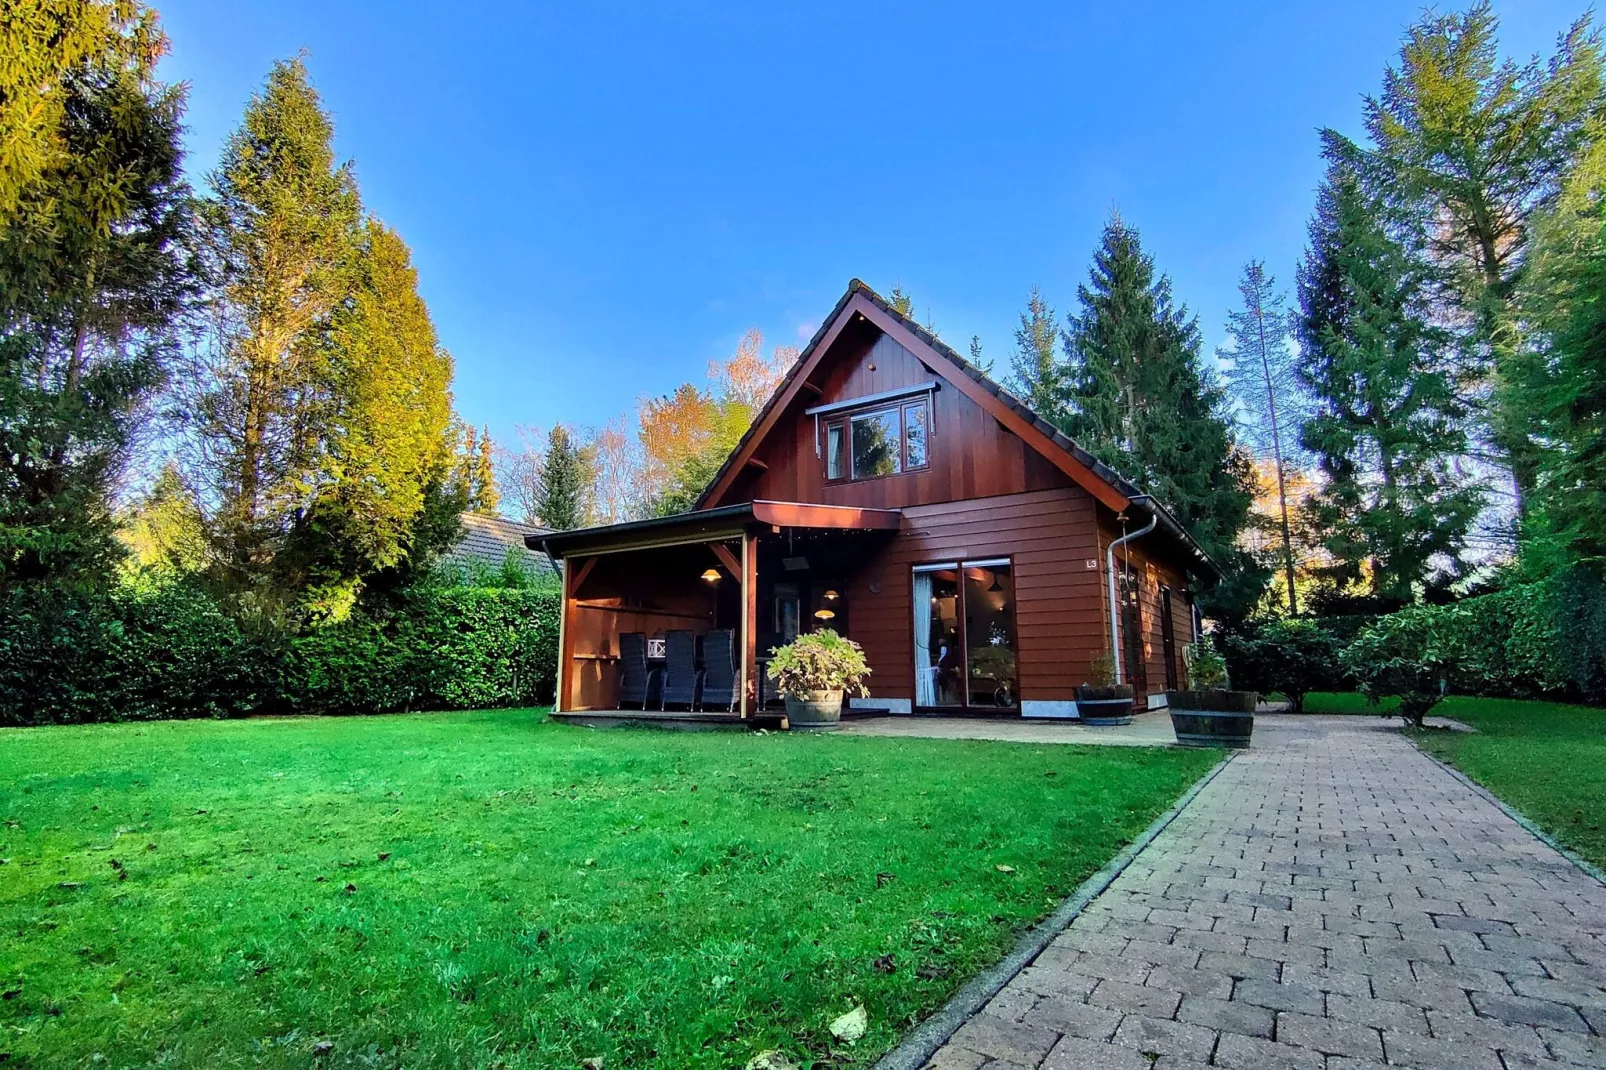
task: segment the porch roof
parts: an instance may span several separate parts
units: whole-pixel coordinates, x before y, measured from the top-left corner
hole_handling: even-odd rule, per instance
[[[716,508],[699,510],[651,519],[556,532],[543,532],[525,536],[527,548],[544,553],[557,560],[570,556],[688,543],[713,541],[740,536],[752,526],[832,530],[897,531],[902,523],[902,511],[893,509],[873,509],[792,502],[760,500]]]

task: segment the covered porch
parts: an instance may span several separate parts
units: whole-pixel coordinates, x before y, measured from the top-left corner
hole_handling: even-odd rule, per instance
[[[900,511],[757,501],[650,520],[529,537],[529,546],[562,561],[562,608],[554,717],[600,724],[648,720],[678,727],[730,727],[753,723],[779,702],[762,677],[770,649],[816,627],[833,627],[847,635],[853,610],[848,595],[849,579],[899,531]]]

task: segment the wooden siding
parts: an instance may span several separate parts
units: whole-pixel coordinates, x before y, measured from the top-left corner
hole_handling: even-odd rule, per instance
[[[1105,647],[1105,625],[1100,612],[1102,569],[1086,569],[1085,561],[1097,558],[1098,533],[1093,498],[1078,487],[1061,488],[906,508],[904,530],[854,577],[848,586],[853,615],[850,636],[863,645],[873,670],[870,687],[874,696],[903,699],[913,698],[912,586],[914,565],[1009,556],[1015,585],[1018,669],[1023,700],[1070,700],[1075,686],[1086,680],[1089,664]]]
[[[1142,616],[1148,694],[1163,694],[1166,682],[1161,587],[1168,586],[1173,590],[1172,615],[1179,682],[1183,647],[1194,641],[1192,614],[1184,594],[1188,586],[1185,574],[1161,557],[1151,555],[1146,536],[1116,549],[1117,568],[1122,568],[1129,559],[1139,578],[1139,599]],[[1105,576],[1107,546],[1120,536],[1123,529],[1109,510],[1099,509],[1099,556],[1101,577]],[[1099,595],[1105,633],[1109,630],[1107,584]]]
[[[766,467],[750,466],[715,505],[763,499],[873,508],[900,508],[1073,486],[1068,477],[958,389],[946,384],[934,393],[930,441],[930,464],[927,468],[868,480],[826,483],[824,458],[815,454],[815,418],[804,415],[804,409],[924,384],[941,377],[901,344],[867,324],[843,332],[828,368],[821,370],[820,393],[806,391],[757,449],[754,457]],[[821,450],[827,419],[820,417]]]

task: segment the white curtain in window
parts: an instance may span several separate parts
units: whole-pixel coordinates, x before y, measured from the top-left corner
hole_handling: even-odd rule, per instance
[[[920,707],[933,707],[937,704],[936,679],[937,668],[932,662],[931,647],[932,614],[931,609],[932,589],[931,572],[917,571],[914,575],[914,604],[913,609],[915,648],[915,706]]]

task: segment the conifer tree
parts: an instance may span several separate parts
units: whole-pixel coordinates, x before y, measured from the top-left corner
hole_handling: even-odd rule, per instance
[[[292,586],[307,586],[306,607],[321,615],[342,616],[357,596],[366,577],[397,566],[411,553],[427,554],[442,549],[420,535],[419,524],[429,494],[451,452],[451,359],[440,345],[425,304],[417,291],[417,277],[407,246],[396,233],[373,219],[365,224],[355,266],[353,295],[335,310],[326,333],[322,389],[331,400],[323,423],[314,430],[320,440],[309,503],[295,523],[276,573]]]
[[[331,124],[299,59],[277,63],[226,146],[201,214],[207,251],[218,287],[212,304],[216,329],[189,406],[196,453],[191,467],[203,485],[202,499],[219,579],[236,591],[251,591],[269,601],[283,587],[272,571],[317,482],[322,459],[319,430],[332,410],[326,350],[318,337],[336,310],[354,292],[359,248],[360,205],[351,169],[334,161]]]
[[[0,183],[0,581],[94,583],[104,579],[121,554],[111,500],[143,410],[161,381],[175,344],[174,322],[195,290],[187,227],[189,194],[181,173],[182,88],[158,83],[154,66],[166,46],[149,11],[130,4],[111,12],[98,5],[60,3],[4,25],[7,54],[0,75],[0,117],[16,122],[15,77],[39,90],[20,101],[31,112],[25,123],[5,128]],[[43,61],[34,50],[56,49]]]
[[[1141,249],[1137,232],[1115,217],[1105,228],[1088,282],[1078,288],[1079,313],[1071,317],[1065,336],[1067,367],[1062,388],[1065,430],[1089,451],[1143,485],[1176,515],[1225,573],[1225,582],[1208,597],[1214,612],[1231,617],[1248,613],[1264,588],[1267,571],[1238,545],[1238,536],[1248,523],[1255,485],[1251,459],[1236,443],[1223,411],[1225,396],[1202,364],[1197,324],[1184,308],[1174,305],[1168,278],[1155,273],[1153,262]]]
[[[591,451],[579,444],[567,428],[557,424],[551,431],[543,464],[537,507],[542,524],[558,531],[584,526],[589,520],[594,464]]]
[[[1011,359],[1011,385],[1023,400],[1039,415],[1051,422],[1058,422],[1060,418],[1062,368],[1059,359],[1059,332],[1054,311],[1043,298],[1040,289],[1034,286],[1030,293],[1026,311],[1021,314],[1019,326],[1015,332],[1016,352]]]
[[[1288,344],[1293,326],[1284,298],[1260,261],[1250,261],[1238,286],[1244,304],[1228,314],[1227,330],[1234,344],[1219,354],[1226,359],[1225,389],[1240,408],[1239,433],[1258,458],[1270,464],[1276,482],[1282,561],[1289,614],[1297,614],[1294,549],[1287,490],[1287,469],[1299,451],[1298,434],[1305,406]]]
[[[1413,599],[1416,585],[1428,580],[1438,562],[1458,560],[1470,522],[1480,507],[1480,493],[1452,469],[1465,450],[1464,411],[1454,392],[1452,339],[1425,316],[1426,268],[1387,233],[1382,204],[1366,188],[1357,170],[1355,146],[1328,134],[1325,150],[1329,165],[1300,273],[1299,375],[1313,395],[1314,411],[1304,426],[1302,444],[1315,455],[1325,478],[1309,510],[1335,563],[1325,572],[1338,589],[1367,580],[1372,596],[1401,605]]]
[[[1423,280],[1435,286],[1455,325],[1462,363],[1455,384],[1480,403],[1481,437],[1493,445],[1496,458],[1510,470],[1520,512],[1524,497],[1532,491],[1543,445],[1532,437],[1529,415],[1509,389],[1511,376],[1500,355],[1519,351],[1522,323],[1514,299],[1527,263],[1533,219],[1554,204],[1568,172],[1603,132],[1603,45],[1586,14],[1562,36],[1554,56],[1520,65],[1498,60],[1498,21],[1486,0],[1461,13],[1430,12],[1409,30],[1397,64],[1387,68],[1382,94],[1366,99],[1366,125],[1376,151],[1365,161],[1367,174],[1387,206],[1391,230],[1436,269]]]

